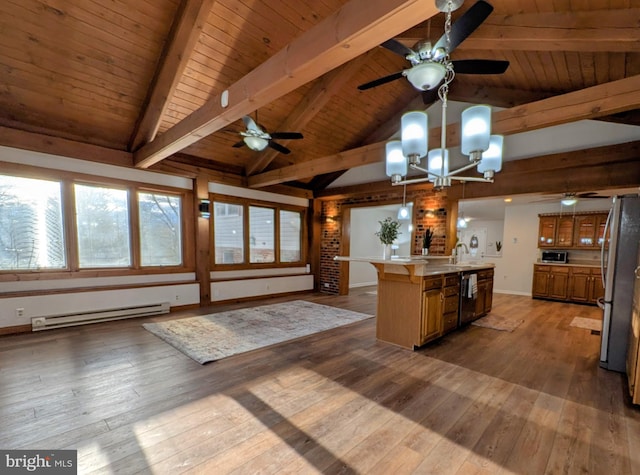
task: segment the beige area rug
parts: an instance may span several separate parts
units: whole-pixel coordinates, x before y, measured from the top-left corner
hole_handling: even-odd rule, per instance
[[[602,321],[598,319],[587,318],[581,317],[574,317],[569,326],[587,329],[594,331],[602,331]]]
[[[154,323],[144,323],[143,327],[149,331],[199,363],[203,364],[230,356],[352,323],[373,317],[369,315],[300,300],[288,302],[234,310],[201,316]]]
[[[513,332],[518,326],[524,322],[524,319],[513,317],[506,317],[502,315],[490,313],[488,315],[472,322],[472,325],[488,328],[500,331],[504,331]]]

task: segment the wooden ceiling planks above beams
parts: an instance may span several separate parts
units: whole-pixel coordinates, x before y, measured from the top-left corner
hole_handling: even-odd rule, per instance
[[[177,15],[168,40],[168,46],[165,50],[151,87],[144,109],[139,119],[129,144],[129,150],[137,150],[140,146],[153,140],[158,132],[165,110],[179,83],[195,45],[211,10],[215,0],[184,0],[180,7],[181,11]]]
[[[640,8],[610,10],[532,13],[521,13],[517,15],[501,15],[493,14],[460,46],[465,50],[476,50],[495,51],[500,50],[582,52],[640,52]],[[396,39],[410,46],[423,39],[424,27],[417,27],[413,35],[411,30]]]
[[[580,90],[493,113],[492,124],[492,133],[507,135],[529,131],[584,119],[593,119],[628,110],[640,108],[640,75]],[[312,160],[249,177],[248,185],[254,188],[301,179],[319,174],[328,173],[383,161],[385,142],[372,144],[346,151],[327,157]],[[448,128],[447,140],[450,147],[459,143],[459,124],[450,124]],[[440,128],[432,128],[430,132],[429,143],[439,143]]]
[[[439,13],[435,5],[418,0],[351,0],[335,13],[306,32],[254,70],[229,87],[229,106],[223,109],[220,103],[220,95],[216,95],[200,108],[167,131],[135,152],[134,159],[137,167],[146,168],[154,164],[262,106],[267,104],[375,47],[383,41]]]
[[[368,59],[371,52],[369,52],[331,71],[318,79],[311,89],[298,104],[276,130],[283,131],[296,131],[300,130],[319,113],[326,104],[362,66]],[[246,175],[249,176],[263,171],[277,156],[279,152],[271,149],[266,149],[259,158],[246,167]],[[286,145],[289,141],[280,140],[277,142]]]

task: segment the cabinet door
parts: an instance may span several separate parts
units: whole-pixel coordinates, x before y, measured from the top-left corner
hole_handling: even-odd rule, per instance
[[[574,246],[580,248],[592,248],[596,247],[597,217],[596,215],[575,216],[574,233]]]
[[[558,218],[557,223],[556,246],[564,248],[571,247],[573,244],[573,229],[574,225],[572,216],[564,216]]]
[[[540,270],[537,266],[534,269],[533,281],[532,296],[535,297],[549,297],[549,292],[550,274],[548,270]]]
[[[598,299],[604,297],[604,288],[602,284],[602,280],[601,273],[600,269],[592,269],[591,273],[591,277],[589,297],[588,302],[596,305]]]
[[[492,307],[493,284],[493,278],[491,277],[487,282],[487,288],[484,301],[484,313],[486,314],[490,312]]]
[[[443,306],[444,294],[438,289],[428,290],[423,292],[422,312],[420,326],[420,332],[418,346],[425,344],[428,341],[441,335],[441,329],[443,313]]]
[[[586,302],[589,300],[590,290],[592,283],[592,279],[589,268],[581,269],[577,268],[572,270],[571,275],[570,300],[578,302]]]
[[[552,271],[550,275],[549,297],[560,300],[567,300],[568,296],[569,276],[568,269],[566,269],[566,272],[556,272]]]
[[[477,286],[478,291],[476,298],[475,315],[475,319],[481,317],[485,315],[485,301],[487,290],[487,281],[483,280],[484,281],[478,281]]]
[[[608,215],[609,214],[600,214],[596,215],[595,238],[595,244],[597,247],[601,247],[604,241],[604,235],[605,227]]]
[[[556,217],[548,216],[544,216],[539,218],[539,226],[538,243],[538,247],[554,247],[556,244],[555,237],[556,233],[557,219]]]

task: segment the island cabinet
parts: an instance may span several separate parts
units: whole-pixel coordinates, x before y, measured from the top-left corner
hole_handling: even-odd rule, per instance
[[[477,284],[478,290],[476,300],[476,319],[483,316],[490,312],[492,305],[493,281],[494,269],[486,269],[478,272],[477,279]]]
[[[460,286],[460,278],[458,274],[451,275],[445,275],[444,280],[443,294],[444,302],[442,322],[442,333],[444,334],[454,330],[458,327],[459,314]]]

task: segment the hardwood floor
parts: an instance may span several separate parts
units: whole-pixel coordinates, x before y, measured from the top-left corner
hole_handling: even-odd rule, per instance
[[[624,376],[597,367],[599,336],[569,325],[574,316],[600,318],[598,308],[495,294],[493,313],[518,315],[526,321],[511,334],[470,325],[414,353],[375,340],[375,319],[369,320],[201,366],[142,328],[141,322],[230,309],[239,303],[149,319],[137,319],[29,334],[0,337],[0,449],[77,449],[80,473],[205,473],[364,473],[368,474],[429,473],[443,474],[546,473],[640,474],[640,408],[630,405]],[[299,298],[373,314],[377,298],[363,289],[347,297],[310,294],[268,299],[268,303]],[[258,300],[241,306],[266,303]]]

